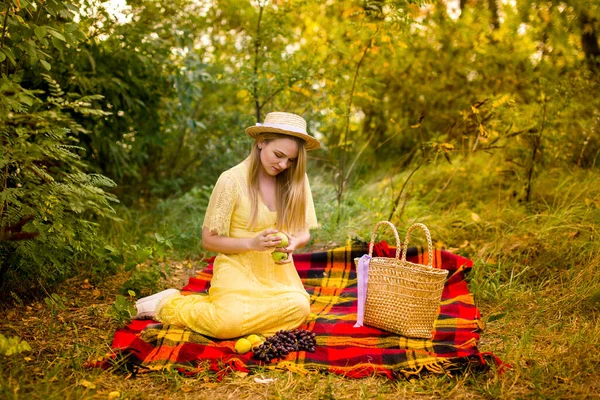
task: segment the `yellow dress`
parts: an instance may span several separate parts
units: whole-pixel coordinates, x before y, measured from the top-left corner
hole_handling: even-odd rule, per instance
[[[305,321],[310,312],[309,297],[303,286],[293,263],[277,264],[273,261],[270,251],[251,251],[235,254],[220,254],[215,258],[213,275],[208,295],[197,294],[184,296],[176,294],[164,299],[157,308],[155,318],[163,323],[184,326],[201,334],[220,339],[234,338],[253,333],[271,335],[282,329],[294,329]],[[202,226],[221,235],[237,238],[249,238],[268,228],[275,228],[277,213],[271,212],[259,198],[257,225],[249,231],[247,227],[250,216],[250,204],[247,187],[248,159],[221,174],[212,193]],[[308,179],[306,177],[307,199],[307,226],[312,229],[318,226]]]

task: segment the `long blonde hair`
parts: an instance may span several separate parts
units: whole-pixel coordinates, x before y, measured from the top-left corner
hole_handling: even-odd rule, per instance
[[[258,147],[259,142],[268,142],[281,138],[287,138],[295,140],[298,145],[298,155],[296,161],[288,168],[276,175],[276,195],[277,229],[293,234],[303,230],[307,228],[306,215],[306,191],[305,178],[307,156],[304,140],[288,135],[273,133],[265,133],[256,137],[249,158],[250,162],[248,172],[250,207],[251,212],[250,216],[249,227],[255,225],[258,213],[259,189],[259,169],[261,168],[260,151]]]

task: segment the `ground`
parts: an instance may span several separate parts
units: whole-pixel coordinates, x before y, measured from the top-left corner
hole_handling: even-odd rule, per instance
[[[191,398],[236,399],[352,399],[362,398],[395,399],[400,397],[439,398],[484,398],[488,390],[473,388],[470,382],[474,378],[468,374],[457,377],[429,376],[421,379],[393,382],[378,376],[355,380],[328,374],[301,375],[288,372],[268,372],[254,374],[234,373],[221,380],[209,372],[188,378],[175,372],[157,372],[133,375],[119,371],[85,367],[85,363],[100,359],[109,352],[112,337],[119,324],[106,315],[118,293],[118,289],[127,278],[126,274],[117,274],[95,286],[83,278],[73,278],[62,284],[57,293],[60,297],[58,302],[40,300],[26,305],[0,310],[0,317],[3,322],[0,332],[7,336],[17,335],[31,345],[32,351],[0,359],[3,378],[0,384],[0,398],[45,398],[108,399],[112,398],[145,399],[182,399]],[[173,273],[167,283],[167,287],[182,287],[201,265],[186,261],[171,264]],[[483,382],[494,382],[494,374],[490,372]]]

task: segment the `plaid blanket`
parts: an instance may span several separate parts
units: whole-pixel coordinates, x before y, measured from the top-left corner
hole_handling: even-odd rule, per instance
[[[324,252],[294,255],[295,264],[306,289],[311,296],[311,316],[302,327],[316,333],[317,348],[314,353],[292,352],[284,359],[273,362],[265,367],[302,373],[325,371],[356,379],[378,373],[393,379],[429,373],[450,374],[467,369],[485,369],[492,365],[502,366],[501,361],[491,353],[478,352],[477,344],[482,327],[479,311],[465,281],[465,275],[472,267],[472,261],[443,250],[435,250],[433,266],[450,270],[448,280],[443,291],[440,314],[435,325],[435,333],[431,340],[408,338],[367,326],[355,328],[357,305],[357,277],[353,259],[368,252],[368,245],[360,243]],[[137,371],[176,368],[187,375],[209,370],[223,374],[230,371],[252,372],[252,368],[264,368],[261,362],[254,360],[251,352],[243,355],[236,354],[234,350],[235,340],[216,340],[179,327],[162,325],[146,320],[134,320],[126,327],[116,331],[112,345],[114,357]],[[212,264],[193,279],[182,290],[193,292],[204,292],[208,290],[212,273]],[[406,260],[424,265],[427,256],[421,248],[409,248]],[[373,256],[394,257],[395,249],[382,242],[375,245]]]

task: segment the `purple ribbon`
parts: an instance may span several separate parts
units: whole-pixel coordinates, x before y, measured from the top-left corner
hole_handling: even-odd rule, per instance
[[[368,279],[368,273],[369,265],[371,258],[368,254],[364,254],[359,260],[357,268],[358,284],[358,300],[357,321],[354,327],[363,327],[364,311],[366,298]]]

